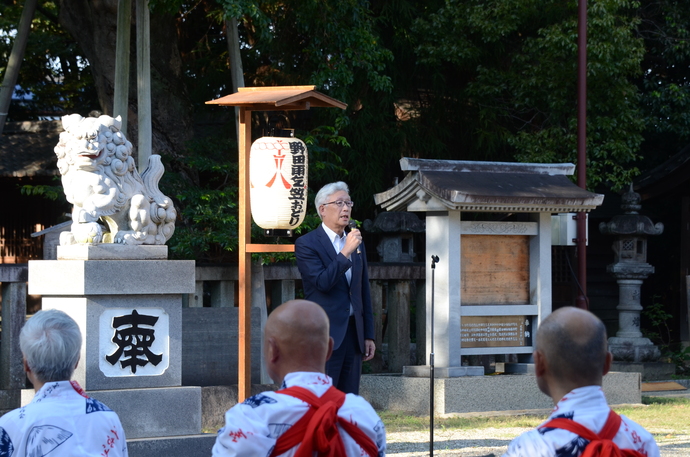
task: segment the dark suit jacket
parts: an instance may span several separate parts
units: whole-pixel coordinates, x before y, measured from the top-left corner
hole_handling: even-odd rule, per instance
[[[360,245],[360,254],[354,252],[349,260],[342,254],[337,254],[322,225],[297,239],[295,245],[295,252],[298,268],[301,274],[305,298],[315,302],[324,308],[330,320],[330,334],[334,341],[334,349],[338,348],[343,340],[348,326],[350,303],[352,303],[360,349],[364,353],[364,339],[374,339],[373,315],[364,243]],[[348,268],[352,268],[351,284],[349,286],[345,274]]]

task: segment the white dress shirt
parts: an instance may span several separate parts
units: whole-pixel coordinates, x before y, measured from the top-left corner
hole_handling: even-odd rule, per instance
[[[331,241],[336,253],[336,254],[340,253],[344,246],[346,241],[347,233],[344,233],[340,236],[322,223],[322,227]],[[352,273],[352,269],[350,267],[345,273],[348,284],[351,284]],[[354,310],[352,304],[350,304],[350,316],[354,315]],[[348,260],[351,259],[347,256]]]

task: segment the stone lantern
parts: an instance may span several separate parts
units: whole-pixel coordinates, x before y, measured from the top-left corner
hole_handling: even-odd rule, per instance
[[[641,198],[639,194],[633,191],[631,183],[629,191],[623,194],[621,207],[625,214],[614,216],[609,222],[599,224],[600,233],[616,235],[617,238],[613,245],[615,256],[614,263],[607,265],[607,271],[615,276],[619,285],[619,303],[617,307],[619,314],[619,329],[615,337],[609,338],[609,348],[615,360],[631,362],[644,362],[657,360],[661,352],[648,338],[644,338],[640,330],[640,313],[643,308],[640,303],[640,291],[643,281],[654,272],[654,267],[647,263],[647,236],[660,235],[663,231],[663,223],[654,224],[648,217],[639,214]]]
[[[413,233],[423,233],[425,230],[424,222],[415,214],[410,212],[383,212],[378,214],[374,221],[368,220],[364,221],[363,225],[363,229],[367,232],[379,233],[383,234],[382,239],[377,247],[377,251],[382,262],[414,262],[417,255],[415,249]]]

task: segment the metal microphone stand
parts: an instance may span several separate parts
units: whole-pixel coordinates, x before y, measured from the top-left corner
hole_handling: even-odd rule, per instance
[[[432,279],[431,288],[431,337],[430,366],[430,457],[433,457],[434,429],[434,295],[435,273],[435,264],[440,261],[438,256],[432,255],[431,257],[432,261],[431,266]]]

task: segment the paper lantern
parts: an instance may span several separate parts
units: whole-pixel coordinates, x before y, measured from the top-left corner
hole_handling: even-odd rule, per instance
[[[250,200],[252,217],[257,225],[266,230],[292,230],[298,227],[303,221],[306,213],[307,201],[308,154],[306,144],[295,137],[261,137],[251,145],[249,165],[250,177]]]

